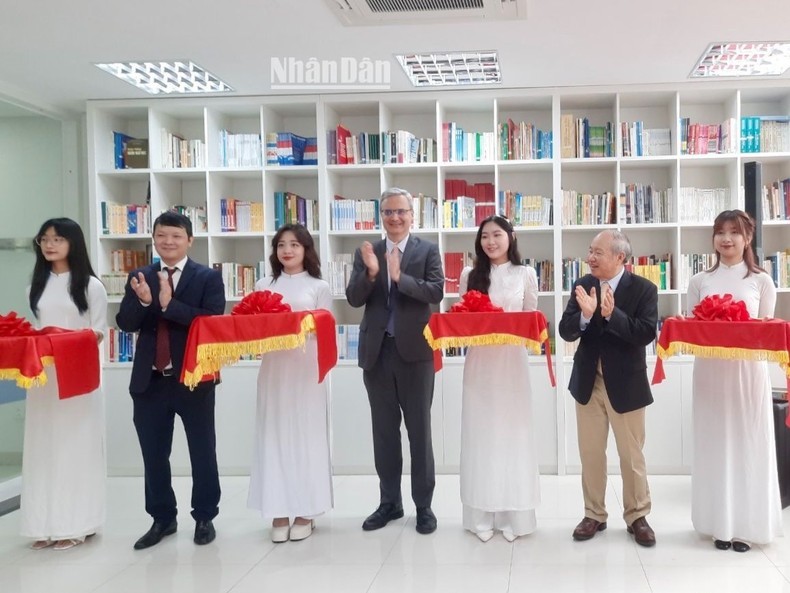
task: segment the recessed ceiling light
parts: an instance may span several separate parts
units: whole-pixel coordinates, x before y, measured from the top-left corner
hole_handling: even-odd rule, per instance
[[[690,74],[690,78],[730,77],[743,76],[778,76],[785,72],[790,66],[790,42],[727,42],[711,44],[702,56]]]
[[[151,94],[174,94],[232,92],[234,89],[214,75],[192,62],[185,60],[181,61],[166,62],[162,61],[152,62],[100,63],[95,65],[101,69]]]
[[[422,54],[411,54],[395,55],[414,86],[443,86],[496,84],[501,82],[501,76],[497,51],[461,51],[453,52]]]

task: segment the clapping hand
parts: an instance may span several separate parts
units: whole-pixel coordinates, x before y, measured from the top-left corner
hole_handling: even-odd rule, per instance
[[[132,277],[130,281],[130,286],[135,293],[140,302],[145,305],[150,305],[152,302],[152,296],[150,288],[142,272],[138,272],[137,277]]]
[[[367,241],[364,241],[360,249],[362,259],[368,270],[368,277],[371,279],[375,278],[379,271],[379,264],[371,243]]]
[[[168,272],[164,271],[158,272],[160,289],[159,294],[159,303],[162,309],[166,309],[172,299],[173,291],[169,279]]]
[[[607,287],[603,291],[601,303],[601,314],[605,319],[609,319],[613,312],[615,304],[612,288],[607,285]]]

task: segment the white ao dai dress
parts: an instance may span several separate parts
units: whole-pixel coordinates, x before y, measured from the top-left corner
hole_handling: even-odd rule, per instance
[[[26,402],[21,501],[21,535],[38,540],[82,539],[103,527],[105,517],[105,485],[106,473],[104,400],[101,388],[93,392],[61,400],[58,396],[57,376],[53,367],[46,367],[48,384],[28,390]],[[51,273],[38,304],[38,323],[40,327],[55,326],[72,330],[89,328],[107,335],[107,296],[103,284],[95,277],[90,278],[87,292],[88,310],[80,314],[69,293],[71,273],[58,274]]]
[[[460,479],[464,528],[475,533],[499,530],[511,537],[532,533],[536,527],[535,509],[540,503],[539,475],[527,351],[525,347],[504,345],[470,347],[465,358],[463,381]],[[515,266],[508,262],[501,265],[492,265],[489,296],[493,304],[504,308],[507,312],[536,310],[538,289],[535,269],[529,266]],[[460,293],[466,293],[470,267],[461,272]]]
[[[692,521],[696,532],[724,541],[736,540],[760,544],[768,543],[783,532],[775,447],[771,387],[767,362],[709,359],[697,358],[694,363],[693,380],[693,409],[694,447],[692,477]],[[691,280],[688,291],[688,313],[702,299],[711,295],[732,294],[735,300],[743,300],[752,318],[773,317],[776,292],[769,274],[751,272],[746,278],[747,266],[742,262],[733,266],[720,265],[715,271],[696,274]]]
[[[309,335],[304,350],[298,349],[266,353],[262,358],[258,379],[258,397],[256,425],[248,502],[248,507],[260,511],[262,518],[298,517],[311,518],[330,510],[333,505],[329,432],[329,404],[326,378],[323,383],[318,383],[317,345],[314,335]],[[280,294],[293,311],[321,309],[331,310],[332,298],[326,281],[310,276],[306,271],[295,275],[283,274],[275,281],[270,275],[258,281],[254,288]]]

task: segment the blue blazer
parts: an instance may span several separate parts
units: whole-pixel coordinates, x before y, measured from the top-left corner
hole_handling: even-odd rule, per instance
[[[438,245],[410,235],[401,259],[401,277],[398,286],[399,295],[395,321],[395,342],[399,355],[408,362],[433,360],[433,352],[422,334],[431,316],[431,304],[437,304],[443,299],[444,277]],[[389,314],[388,307],[389,290],[386,260],[386,239],[374,243],[374,252],[378,258],[380,271],[374,281],[367,279],[367,268],[362,260],[360,248],[355,251],[353,270],[346,291],[347,300],[352,307],[366,306],[360,326],[358,353],[358,365],[368,371],[376,364],[384,337]]]
[[[149,385],[155,356],[157,327],[159,318],[163,317],[171,322],[169,335],[172,362],[175,371],[179,376],[182,368],[188,332],[191,323],[197,316],[223,314],[225,307],[225,292],[221,274],[217,271],[188,259],[177,285],[174,295],[165,312],[162,312],[158,301],[159,289],[159,278],[157,274],[162,268],[159,262],[133,271],[128,277],[124,295],[116,321],[120,329],[129,332],[139,332],[134,359],[130,387],[131,394],[143,394]],[[130,286],[131,277],[136,277],[139,272],[143,273],[152,293],[153,301],[149,306],[143,306]]]
[[[614,294],[615,308],[608,322],[603,318],[599,307],[584,332],[580,330],[581,311],[575,296],[575,287],[580,284],[589,295],[591,287],[596,287],[596,294],[600,296],[600,284],[598,279],[591,275],[585,275],[574,284],[569,301],[559,325],[559,331],[563,340],[570,342],[581,339],[575,355],[569,386],[572,396],[581,404],[585,405],[590,401],[599,359],[601,363],[603,379],[610,402],[616,412],[623,413],[642,408],[652,403],[653,399],[647,375],[645,347],[655,339],[658,313],[657,309],[658,299],[656,285],[644,278],[632,274],[625,270]]]

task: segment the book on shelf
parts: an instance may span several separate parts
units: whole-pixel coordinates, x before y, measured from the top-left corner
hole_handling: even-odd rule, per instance
[[[526,266],[532,266],[536,272],[538,283],[538,290],[542,292],[550,292],[554,290],[554,261],[550,259],[548,260],[538,260],[534,258],[524,258],[521,263]]]
[[[790,288],[790,248],[785,250],[765,255],[762,266],[771,277],[776,288]]]
[[[131,138],[126,141],[125,168],[149,168],[149,143],[148,139],[141,139]]]
[[[265,269],[265,262],[259,262],[254,265],[243,264],[234,262],[219,262],[212,264],[212,268],[220,272],[224,285],[226,298],[234,298],[243,297],[254,291],[255,284],[261,276],[261,271]]]
[[[572,290],[574,282],[585,275],[590,273],[590,268],[586,258],[563,258],[562,262],[563,268],[563,291],[568,291]]]
[[[682,155],[709,154],[723,154],[735,152],[735,147],[733,142],[736,137],[735,118],[729,118],[720,124],[711,124],[691,123],[690,117],[680,118],[680,151]]]
[[[577,156],[576,149],[577,145],[575,119],[573,114],[561,114],[561,158],[574,158]]]
[[[516,124],[510,117],[506,122],[498,124],[499,150],[499,159],[504,160],[521,160],[548,159],[552,158],[552,132],[539,130],[533,123],[522,122]]]
[[[658,190],[650,184],[646,185],[638,183],[621,183],[620,188],[618,217],[621,223],[630,224],[650,224],[671,222],[674,211],[674,193],[672,189]]]
[[[151,233],[150,207],[146,204],[118,204],[102,201],[100,205],[101,228],[103,235],[147,235]]]
[[[678,287],[681,292],[686,292],[691,277],[698,273],[708,270],[716,263],[716,253],[693,253],[691,254],[681,254],[680,259],[679,270]]]
[[[790,178],[774,181],[771,185],[763,185],[762,200],[762,206],[763,220],[786,220],[790,219]]]
[[[672,275],[672,258],[671,254],[666,254],[659,256],[654,255],[632,256],[624,265],[625,269],[634,274],[645,278],[655,284],[659,290],[668,290],[673,288]]]
[[[740,147],[742,153],[772,152],[790,152],[790,115],[767,115],[763,116],[741,116],[741,143]]]
[[[375,198],[371,199],[348,199],[339,195],[335,195],[330,208],[330,218],[332,230],[341,231],[368,230],[376,230],[380,229],[379,199]]]
[[[381,162],[385,164],[406,163],[435,162],[436,150],[436,141],[431,138],[418,138],[413,133],[402,130],[396,131],[386,131],[381,133]]]
[[[562,190],[563,195],[562,214],[562,226],[585,225],[617,224],[618,201],[612,192],[606,192],[597,195],[580,193],[574,190]]]
[[[318,231],[318,205],[317,201],[300,196],[292,192],[274,191],[274,225],[276,230],[286,224],[301,224],[309,231]],[[261,225],[263,225],[262,213],[261,209]]]
[[[435,197],[427,196],[419,192],[416,196],[413,196],[413,212],[412,229],[438,229],[438,202]]]
[[[186,139],[176,134],[169,132],[166,128],[161,128],[162,168],[188,168],[203,167],[205,164],[205,153],[204,144],[201,139]]]
[[[260,133],[246,133],[236,134],[222,128],[219,134],[219,157],[220,165],[224,167],[261,167],[263,156]]]
[[[731,209],[730,193],[728,188],[706,188],[680,187],[678,194],[679,223],[712,223],[717,215],[724,210]]]
[[[114,327],[109,327],[107,336],[104,342],[105,356],[108,362],[125,362],[132,363],[136,347],[136,343],[138,334],[135,332],[127,332]]]
[[[491,132],[467,132],[455,122],[443,122],[442,127],[443,139],[443,162],[470,162],[493,161],[497,155],[495,134]]]
[[[471,228],[480,224],[485,218],[496,213],[496,201],[493,183],[484,182],[480,183],[469,183],[462,179],[444,179],[443,228]]]
[[[306,137],[290,132],[277,132],[275,138],[275,151],[276,159],[269,155],[271,139],[267,134],[267,165],[291,166],[312,165],[317,165],[317,139],[314,137]]]
[[[670,128],[645,129],[643,121],[637,121],[630,123],[621,121],[620,128],[621,144],[623,157],[660,156],[666,156],[671,154],[671,133]]]
[[[220,198],[220,228],[221,232],[263,232],[264,228],[264,214],[262,202],[254,202],[232,198]]]
[[[444,252],[445,293],[458,293],[461,273],[465,267],[472,265],[474,255],[470,252]]]
[[[336,328],[337,344],[338,360],[354,360],[358,359],[359,336],[359,324],[338,324]]]
[[[539,195],[526,195],[519,192],[507,190],[500,190],[498,196],[497,211],[510,221],[514,227],[548,226],[553,225],[553,202],[552,198]]]
[[[353,253],[337,253],[332,256],[327,263],[325,273],[325,277],[330,287],[330,293],[334,296],[344,296],[349,281],[353,270]]]
[[[193,229],[193,233],[204,233],[208,231],[208,226],[206,206],[175,205],[170,207],[171,211],[176,212],[185,216],[191,221]]]

